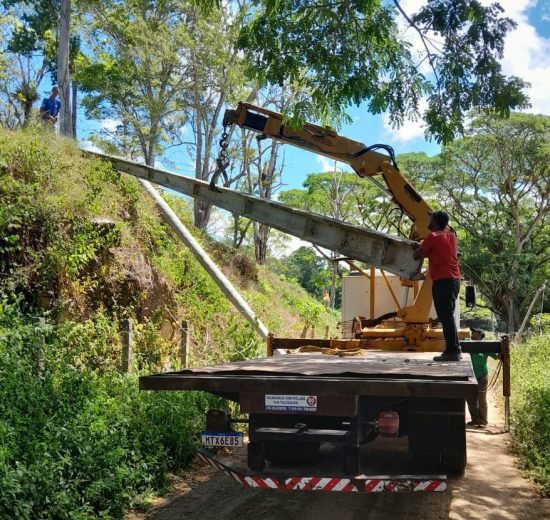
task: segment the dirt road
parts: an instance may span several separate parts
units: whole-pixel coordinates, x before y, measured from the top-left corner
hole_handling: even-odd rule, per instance
[[[370,494],[309,492],[290,492],[246,489],[213,469],[196,465],[189,474],[189,478],[177,485],[174,493],[158,501],[155,507],[145,515],[130,515],[127,520],[179,520],[183,519],[248,520],[354,520],[403,519],[418,518],[422,520],[450,519],[454,520],[477,519],[481,520],[550,519],[550,499],[541,499],[537,497],[532,485],[521,476],[514,458],[508,451],[508,434],[502,433],[502,422],[499,417],[498,423],[492,425],[486,430],[469,429],[467,434],[468,450],[468,465],[464,477],[448,480],[448,491],[439,493],[392,493]],[[493,406],[492,417],[496,414]]]

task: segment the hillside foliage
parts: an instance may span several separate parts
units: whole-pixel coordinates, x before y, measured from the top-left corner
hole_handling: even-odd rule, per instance
[[[249,358],[266,352],[252,329],[233,309],[187,249],[172,234],[133,178],[113,172],[109,164],[82,155],[73,144],[37,127],[21,132],[0,131],[0,368],[0,517],[13,519],[120,518],[147,490],[159,490],[165,485],[166,471],[184,467],[192,459],[207,408],[222,406],[218,398],[197,393],[151,393],[138,391],[137,375],[178,367],[179,324],[188,319],[192,326],[191,364],[196,365]],[[308,296],[297,284],[256,266],[252,259],[202,235],[198,237],[275,334],[295,336],[307,326],[330,324],[332,334],[336,334],[336,316]],[[128,317],[136,322],[134,374],[121,374],[121,322]],[[173,208],[190,227],[191,213],[184,199],[170,198]],[[45,317],[46,327],[37,328],[37,317]],[[43,341],[42,362],[35,346]]]

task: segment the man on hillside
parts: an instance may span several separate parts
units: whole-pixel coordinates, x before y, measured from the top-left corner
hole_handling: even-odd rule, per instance
[[[53,125],[57,122],[58,116],[60,110],[61,102],[57,98],[59,91],[58,87],[54,86],[51,91],[51,95],[48,97],[43,99],[40,109],[40,116],[42,121],[48,122]]]
[[[445,350],[442,355],[434,357],[434,361],[458,361],[462,358],[454,313],[460,285],[460,272],[458,262],[458,246],[456,234],[448,227],[449,217],[445,211],[437,211],[430,214],[430,220],[428,226],[431,232],[423,241],[421,245],[417,244],[413,257],[418,260],[427,257],[429,261],[429,273],[433,281],[432,293],[435,309],[442,325],[446,346]]]

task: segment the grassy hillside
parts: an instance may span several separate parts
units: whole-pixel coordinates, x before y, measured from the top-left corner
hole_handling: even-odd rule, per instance
[[[80,155],[74,144],[38,130],[15,133],[0,131],[0,350],[0,518],[120,518],[140,493],[163,486],[166,469],[186,466],[193,454],[205,409],[219,405],[217,399],[200,394],[169,394],[139,393],[136,375],[176,366],[180,321],[191,320],[193,331],[191,362],[195,365],[255,356],[266,349],[248,324],[235,311],[193,257],[159,218],[152,202],[143,193],[135,179],[112,171],[109,165]],[[305,323],[316,323],[317,331],[336,333],[337,315],[324,310],[299,287],[256,265],[253,259],[217,244],[199,232],[197,237],[242,292],[267,326],[277,335],[298,336]],[[129,317],[136,322],[135,373],[128,375],[120,374],[120,322]],[[190,210],[182,198],[171,198],[170,202],[183,221],[190,225]],[[37,372],[37,344],[44,343],[44,369]],[[35,326],[37,317],[45,317],[47,326],[40,330]]]

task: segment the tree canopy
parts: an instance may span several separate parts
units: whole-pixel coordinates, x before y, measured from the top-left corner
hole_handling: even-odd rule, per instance
[[[530,302],[541,283],[550,276],[550,170],[550,117],[513,113],[509,120],[502,120],[492,116],[481,116],[473,120],[466,137],[446,147],[438,157],[424,161],[424,170],[432,170],[431,176],[441,206],[448,210],[458,225],[461,267],[465,277],[479,287],[488,305],[506,324],[509,332],[516,331]]]
[[[511,109],[528,106],[528,99],[523,90],[527,85],[518,77],[505,77],[497,60],[502,57],[505,36],[516,26],[512,20],[503,16],[503,8],[497,3],[485,7],[477,0],[429,0],[415,13],[407,14],[398,1],[384,2],[377,0],[345,0],[323,3],[306,0],[261,0],[251,13],[239,39],[239,43],[260,83],[291,84],[295,95],[289,113],[298,121],[314,117],[326,123],[344,119],[349,105],[366,103],[369,112],[376,114],[388,111],[392,123],[399,125],[407,118],[424,117],[427,135],[445,144],[464,131],[465,115],[469,109],[482,107],[502,115],[508,115]],[[422,50],[419,56],[411,43],[410,33],[419,36]],[[428,107],[422,115],[419,108],[422,97],[427,99]],[[430,64],[426,71],[422,68],[422,61]],[[410,27],[411,31],[402,31],[403,26]]]

